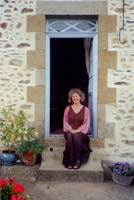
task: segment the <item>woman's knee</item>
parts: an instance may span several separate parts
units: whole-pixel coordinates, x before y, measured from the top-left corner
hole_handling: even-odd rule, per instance
[[[79,132],[74,134],[73,133],[73,137],[74,141],[78,142],[81,141],[81,133]]]
[[[70,132],[66,132],[65,135],[66,140],[72,140],[72,133]]]

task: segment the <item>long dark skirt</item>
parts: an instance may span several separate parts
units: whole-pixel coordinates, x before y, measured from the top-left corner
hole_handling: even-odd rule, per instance
[[[80,132],[73,134],[71,132],[67,132],[64,134],[66,141],[65,151],[63,153],[63,162],[62,162],[65,167],[70,166],[70,165],[73,166],[78,159],[81,163],[81,164],[85,164],[87,162],[90,155],[90,151],[91,153],[92,151],[89,146],[89,139],[87,135]]]

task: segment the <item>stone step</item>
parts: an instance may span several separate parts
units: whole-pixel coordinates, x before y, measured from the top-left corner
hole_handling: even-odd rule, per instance
[[[45,138],[45,141],[44,141],[47,146],[52,147],[64,147],[65,145],[65,140],[64,136],[58,136],[56,137],[57,136],[53,137]],[[93,148],[104,148],[105,146],[105,140],[100,138],[94,138],[90,137],[90,147]]]
[[[52,150],[51,152],[49,147],[44,151],[43,150],[42,156],[42,160],[45,162],[47,162],[52,163],[50,162],[60,163],[58,162],[62,163],[63,155],[64,147],[53,147],[53,152]],[[93,149],[92,148],[93,152],[91,152],[89,160],[89,162],[101,163],[101,159],[103,154],[103,152],[97,149]]]
[[[89,181],[100,182],[104,181],[104,173],[102,168],[100,164],[96,164],[92,162],[90,164],[90,162],[82,166],[81,167],[80,169],[76,170],[72,169],[68,169],[64,167],[61,163],[51,162],[42,162],[41,166],[39,170],[38,179],[40,181],[72,181],[85,182]]]
[[[42,162],[39,170],[39,174],[38,179],[42,181],[93,181],[100,182],[104,181],[104,173],[101,164],[101,160],[103,153],[104,145],[104,141],[102,140],[91,138],[90,141],[90,147],[92,148],[93,152],[91,152],[90,157],[88,161],[85,165],[81,166],[81,168],[77,170],[72,169],[68,169],[66,168],[62,165],[63,153],[65,146],[65,140],[63,136],[61,137],[56,137],[45,139],[45,144],[47,144],[47,148],[45,150],[42,155]],[[54,151],[50,151],[51,148]]]

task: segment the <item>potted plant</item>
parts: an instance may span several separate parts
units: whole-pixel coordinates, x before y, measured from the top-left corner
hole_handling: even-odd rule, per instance
[[[111,164],[110,163],[109,167],[111,171],[112,176],[112,180],[116,183],[123,185],[130,185],[134,177],[134,167],[133,167],[128,163],[116,162]]]
[[[37,136],[38,133],[36,132],[35,128],[31,127],[28,127],[27,121],[29,117],[23,110],[20,110],[16,113],[14,109],[11,107],[10,107],[6,109],[2,109],[1,113],[0,114],[1,115],[0,120],[0,130],[2,133],[0,138],[2,142],[6,147],[6,150],[3,151],[1,155],[1,160],[3,165],[11,165],[16,164],[16,156],[15,151],[19,143],[23,143],[24,140],[28,140],[32,138],[33,137]]]
[[[41,144],[40,143],[39,145],[37,140],[32,140],[34,141],[25,141],[21,144],[18,145],[17,152],[16,152],[19,157],[22,158],[24,165],[32,165],[36,164],[37,156],[41,155],[43,150],[44,150],[45,146]]]

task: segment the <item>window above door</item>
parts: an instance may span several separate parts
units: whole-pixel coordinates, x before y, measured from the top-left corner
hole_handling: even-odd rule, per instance
[[[48,19],[47,22],[47,30],[46,28],[47,33],[97,33],[98,31],[98,27],[97,20],[95,19]]]

